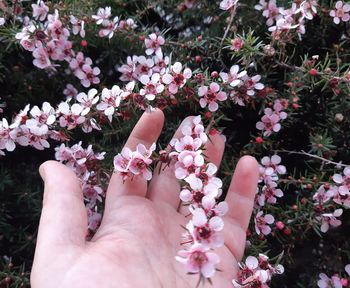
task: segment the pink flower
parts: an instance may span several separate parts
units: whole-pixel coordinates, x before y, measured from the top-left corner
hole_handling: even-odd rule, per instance
[[[15,143],[16,138],[17,136],[16,129],[11,129],[11,128],[8,123],[8,122],[4,117],[1,122],[0,120],[0,150],[6,149],[6,150],[10,152],[14,150],[16,146]]]
[[[50,125],[54,124],[54,123],[56,119],[55,113],[55,109],[52,107],[50,103],[46,102],[45,101],[42,105],[42,109],[41,110],[38,106],[34,106],[30,111],[31,116],[39,122],[39,123],[44,124]]]
[[[271,0],[267,2],[264,0],[260,0],[258,5],[255,5],[255,9],[260,11],[263,10],[263,11],[262,15],[266,18],[267,18],[266,24],[269,26],[272,26],[274,22],[275,21],[280,19],[281,17],[282,19],[281,11],[282,13],[283,8],[281,8],[277,7],[276,2],[276,0]]]
[[[224,10],[228,10],[232,8],[233,6],[237,4],[238,0],[222,0],[220,3],[220,9]]]
[[[178,256],[176,256],[176,260],[181,263],[184,264],[187,272],[196,274],[200,273],[204,278],[210,278],[214,275],[216,270],[215,267],[220,261],[220,259],[218,255],[210,251],[210,247],[206,246],[199,243],[195,243],[187,250],[182,250],[178,252]]]
[[[229,83],[231,87],[235,87],[242,83],[242,77],[243,77],[248,73],[244,70],[240,72],[239,71],[239,66],[237,65],[233,65],[230,69],[230,73],[228,74],[224,72],[222,72],[221,71],[220,76],[222,79],[223,83]]]
[[[319,288],[342,288],[343,286],[341,282],[341,279],[336,275],[335,275],[330,278],[325,274],[323,273],[321,273],[319,274],[320,280],[318,280],[317,284]]]
[[[221,217],[217,216],[211,217],[209,220],[206,213],[202,208],[197,208],[192,211],[193,217],[192,221],[189,222],[186,227],[189,231],[195,241],[214,248],[216,247],[220,247],[224,244],[224,240],[223,235],[219,233],[224,227],[224,223]]]
[[[343,171],[344,175],[343,177],[341,174],[334,174],[332,178],[333,178],[333,181],[337,184],[339,193],[344,196],[350,193],[350,165],[349,167],[345,167]]]
[[[118,29],[119,23],[119,17],[117,16],[113,18],[113,21],[108,21],[104,26],[99,32],[99,36],[102,37],[107,37],[110,39],[114,36],[114,32]]]
[[[262,234],[267,235],[271,233],[271,229],[269,225],[273,224],[275,220],[274,221],[274,217],[270,214],[263,215],[263,211],[259,211],[261,212],[258,212],[254,220],[255,222],[255,229],[257,234],[260,235],[262,232]]]
[[[214,112],[218,109],[219,105],[218,107],[217,101],[224,101],[227,99],[227,95],[225,92],[221,91],[219,93],[220,87],[218,83],[212,82],[209,87],[207,86],[201,86],[198,90],[198,95],[204,98],[201,98],[199,102],[201,107],[203,108],[207,106],[208,104],[209,111]]]
[[[96,231],[100,224],[102,219],[102,215],[99,213],[94,211],[90,208],[87,209],[88,221],[88,229],[93,230],[91,231]]]
[[[235,38],[231,40],[231,45],[232,45],[230,49],[236,52],[240,51],[243,47],[244,45],[244,41],[240,38]]]
[[[75,16],[71,15],[70,16],[70,22],[72,25],[72,33],[75,35],[80,34],[80,35],[83,39],[85,36],[85,32],[84,25],[85,27],[85,22],[82,20],[77,19]]]
[[[146,53],[148,55],[156,54],[158,56],[156,57],[162,58],[163,56],[161,49],[161,45],[164,45],[165,41],[165,39],[161,36],[160,35],[158,36],[154,33],[152,33],[145,39]]]
[[[49,10],[48,6],[45,5],[44,1],[39,0],[37,3],[38,4],[33,4],[31,5],[33,10],[33,18],[37,19],[35,20],[43,21],[45,20]]]
[[[104,113],[108,118],[111,123],[112,121],[112,117],[119,106],[121,101],[121,95],[123,91],[121,90],[119,86],[115,85],[110,89],[105,88],[102,90],[101,101],[97,106],[96,105],[97,110],[104,111]]]
[[[124,64],[116,69],[122,74],[120,78],[121,81],[125,81],[127,82],[132,81],[138,79],[137,75],[135,72],[135,67],[138,61],[138,57],[137,56],[133,56],[133,57],[128,56],[127,59],[127,64]]]
[[[138,175],[142,175],[145,180],[149,180],[153,177],[149,167],[152,162],[150,158],[152,154],[156,147],[156,145],[154,142],[148,150],[143,144],[138,144],[135,151],[131,151],[128,147],[124,147],[121,153],[114,157],[114,163],[115,171],[119,173],[126,179],[131,176]]]
[[[183,67],[181,63],[180,62],[176,62],[175,64],[171,66],[170,71],[170,73],[167,73],[163,75],[162,80],[164,84],[169,85],[168,89],[171,94],[175,94],[177,93],[179,88],[181,88],[185,85],[186,81],[192,77],[192,72],[189,68],[185,68],[182,72]]]
[[[256,123],[256,128],[263,131],[263,135],[266,136],[270,136],[273,132],[277,132],[281,130],[280,118],[277,114],[273,113],[273,110],[267,107],[264,111],[265,115],[260,119],[262,120]]]
[[[337,192],[337,187],[333,186],[331,186],[327,191],[324,185],[321,185],[313,196],[313,200],[317,202],[316,204],[323,204],[327,202],[335,196]]]
[[[343,210],[341,209],[337,209],[332,213],[325,213],[321,215],[322,216],[317,218],[319,221],[320,219],[322,223],[321,226],[321,231],[324,233],[328,231],[330,227],[336,227],[340,226],[342,222],[338,219],[337,218],[341,216],[343,212]]]
[[[97,96],[95,95],[99,92],[95,89],[90,89],[87,94],[83,92],[79,93],[76,97],[76,99],[83,107],[84,108],[80,115],[84,116],[87,115],[90,111],[90,110],[99,100],[99,96]]]
[[[164,86],[160,81],[160,76],[158,73],[154,73],[151,78],[147,75],[143,75],[140,77],[140,81],[144,86],[144,87],[140,89],[140,95],[145,96],[146,99],[151,101],[155,99],[156,95],[162,93],[164,90]]]
[[[261,159],[261,163],[264,167],[259,166],[260,173],[261,175],[266,176],[271,176],[275,174],[279,174],[282,175],[286,173],[286,167],[283,165],[279,165],[281,162],[281,157],[275,154],[271,158],[267,156],[266,156]]]
[[[86,64],[84,64],[81,69],[82,70],[77,70],[76,76],[81,80],[81,84],[85,87],[90,87],[92,83],[93,84],[98,84],[100,83],[100,79],[97,77],[100,73],[100,69],[97,67],[92,68],[90,65]]]
[[[137,61],[136,68],[135,66],[135,71],[136,79],[141,79],[139,78],[143,75],[146,75],[150,77],[152,76],[153,72],[152,67],[153,69],[154,63],[153,59],[146,58],[145,56],[138,56],[140,57],[136,57]]]
[[[65,95],[67,100],[69,100],[73,98],[75,98],[75,97],[78,93],[77,89],[71,84],[67,84],[64,90],[63,89],[63,94]]]
[[[181,131],[184,136],[190,136],[194,138],[200,138],[203,144],[204,144],[207,142],[208,138],[205,132],[204,126],[201,123],[201,118],[200,116],[196,116],[191,120],[186,121],[181,128]]]
[[[57,112],[61,115],[59,119],[60,126],[64,128],[65,126],[69,130],[70,130],[81,124],[85,121],[85,116],[84,118],[81,114],[84,109],[83,106],[80,105],[76,103],[71,106],[66,102],[63,102],[59,104]]]
[[[258,204],[261,206],[265,206],[265,202],[272,204],[274,204],[277,202],[277,198],[283,197],[284,194],[282,190],[281,189],[277,189],[277,183],[276,183],[272,181],[268,181],[266,184],[266,185],[263,186],[261,195],[257,195]]]
[[[106,7],[104,8],[99,8],[97,14],[98,15],[92,15],[92,19],[94,19],[95,20],[97,25],[101,25],[102,24],[103,26],[107,25],[109,21],[109,17],[111,16],[111,7]]]
[[[316,16],[317,12],[317,8],[316,8],[318,5],[317,0],[305,0],[307,1],[303,1],[300,5],[301,12],[303,16],[304,17],[309,20],[312,20],[315,14]]]
[[[41,69],[52,67],[52,65],[49,59],[49,57],[47,51],[42,47],[38,47],[40,48],[36,48],[33,52],[33,58],[34,56],[33,64],[37,67]]]
[[[350,20],[350,16],[348,12],[350,11],[350,5],[348,4],[344,4],[344,2],[342,1],[337,1],[335,5],[335,10],[331,10],[329,14],[332,18],[333,16],[333,21],[335,24],[339,24],[341,20],[345,22],[349,21]]]
[[[268,261],[268,257],[263,254],[259,254],[259,258],[252,256],[248,256],[245,261],[245,263],[241,262],[239,265],[240,270],[239,270],[237,279],[232,281],[234,287],[239,288],[248,287],[252,288],[255,287],[264,288],[268,288],[270,282],[273,275],[278,274],[282,274],[284,271],[284,267],[281,265],[272,266]]]

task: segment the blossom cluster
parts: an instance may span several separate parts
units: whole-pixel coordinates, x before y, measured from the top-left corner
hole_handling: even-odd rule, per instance
[[[253,97],[260,91],[264,88],[264,84],[260,83],[261,77],[260,75],[248,76],[247,70],[241,70],[240,72],[240,67],[237,65],[232,65],[228,73],[223,71],[219,75],[224,86],[228,92],[229,96],[233,103],[238,104],[236,105],[244,106],[252,101]]]
[[[23,26],[22,31],[16,34],[16,38],[20,41],[21,46],[26,50],[31,52],[34,58],[33,63],[37,68],[53,71],[60,65],[56,62],[66,61],[69,65],[68,66],[76,77],[80,79],[81,83],[84,87],[88,87],[92,84],[98,84],[101,80],[97,77],[100,73],[100,68],[92,66],[92,60],[88,57],[84,57],[82,52],[76,52],[73,48],[73,42],[69,40],[71,33],[75,34],[79,33],[82,37],[85,36],[84,21],[76,19],[72,14],[70,19],[70,23],[65,23],[60,17],[57,9],[53,14],[48,14],[49,9],[43,1],[39,1],[38,4],[32,4],[33,10],[33,19]],[[72,27],[68,26],[71,22]]]
[[[124,147],[120,154],[116,155],[114,158],[114,167],[115,171],[123,177],[123,181],[134,176],[141,175],[145,180],[149,181],[152,177],[152,173],[150,169],[150,164],[151,166],[152,161],[151,157],[153,152],[156,148],[156,144],[154,142],[148,150],[143,144],[138,144],[135,151],[132,151],[129,147]]]
[[[263,254],[259,254],[258,258],[252,256],[248,256],[244,262],[239,263],[239,269],[238,276],[237,280],[233,280],[233,286],[237,288],[245,287],[248,288],[256,288],[254,287],[268,288],[270,282],[273,275],[278,274],[282,274],[284,271],[284,267],[280,264],[274,266],[269,263],[269,258]]]
[[[346,208],[350,208],[350,166],[344,168],[342,175],[337,173],[332,176],[333,184],[329,184],[327,183],[320,186],[315,194],[313,195],[314,203],[320,209],[318,210],[323,211],[323,206],[331,201]],[[341,225],[341,220],[337,219],[343,214],[343,209],[339,208],[331,212],[326,213],[322,213],[318,216],[316,216],[316,220],[321,223],[321,231],[325,233],[329,230],[330,227],[337,227]]]
[[[281,162],[281,157],[275,154],[271,157],[266,156],[261,159],[261,165],[259,165],[259,173],[260,171],[259,181],[260,185],[255,198],[255,209],[257,212],[255,218],[255,230],[258,235],[268,235],[271,233],[271,229],[270,225],[275,222],[275,218],[270,214],[265,214],[261,210],[267,203],[272,205],[277,203],[277,198],[281,198],[284,194],[282,190],[278,188],[277,182],[280,175],[284,175],[286,172],[286,167],[280,164]],[[275,224],[277,225],[280,221]]]
[[[92,85],[100,83],[99,75],[101,70],[97,67],[94,67],[91,58],[87,57],[81,52],[76,52],[73,48],[73,42],[68,39],[72,35],[80,35],[83,39],[86,34],[85,27],[87,23],[71,14],[68,23],[60,18],[58,10],[55,10],[54,14],[49,14],[49,8],[43,1],[39,0],[37,4],[32,4],[33,12],[33,20],[28,21],[24,26],[21,32],[17,33],[16,37],[24,49],[30,51],[34,57],[33,64],[40,69],[46,69],[50,71],[56,71],[56,67],[60,66],[57,62],[66,61],[73,74],[79,79],[84,87],[89,87]],[[108,19],[111,15],[111,8],[99,8],[97,15],[92,15],[92,19],[95,20],[97,25],[101,25],[104,27],[99,32],[100,37],[107,37],[112,38],[115,31],[125,31],[136,28],[137,26],[132,19],[122,20],[117,16],[112,21]]]
[[[116,32],[122,31],[126,31],[131,30],[136,28],[137,26],[133,19],[129,18],[125,20],[122,20],[117,16],[114,17],[113,20],[110,19],[112,15],[111,12],[111,7],[108,6],[104,8],[99,8],[96,15],[92,15],[92,19],[96,22],[97,25],[101,25],[102,27],[99,31],[98,35],[101,37],[107,37],[110,39],[113,37]]]
[[[287,118],[288,114],[284,111],[284,107],[282,102],[278,99],[274,102],[273,108],[265,108],[264,110],[264,114],[259,122],[256,123],[256,127],[257,129],[262,131],[264,136],[269,136],[274,133],[277,133],[281,128],[280,120],[281,121]]]
[[[103,160],[106,152],[98,153],[94,152],[90,144],[85,150],[80,142],[70,147],[63,144],[55,148],[55,158],[75,172],[81,183],[84,199],[85,200],[88,218],[88,229],[95,232],[100,223],[102,217],[97,204],[103,200],[106,190],[106,184],[108,179],[107,174],[103,173],[98,162]]]
[[[201,121],[200,115],[183,123],[181,129],[182,135],[179,139],[175,138],[170,142],[171,150],[168,156],[175,162],[174,166],[176,178],[182,182],[182,186],[180,194],[180,198],[184,207],[187,207],[192,218],[186,225],[186,230],[183,235],[183,250],[178,251],[177,261],[185,265],[186,272],[193,274],[199,274],[205,278],[212,278],[216,270],[215,266],[219,263],[220,258],[213,250],[224,245],[224,240],[222,232],[224,226],[224,222],[222,218],[228,210],[228,206],[226,202],[219,202],[218,199],[222,192],[222,180],[214,176],[218,169],[213,163],[207,162],[203,154],[203,148],[208,139]]]
[[[294,1],[291,7],[287,9],[283,7],[278,7],[275,0],[260,0],[259,3],[255,7],[256,10],[262,11],[263,16],[267,18],[266,23],[269,27],[269,31],[272,32],[272,37],[276,40],[286,40],[289,31],[296,30],[298,34],[305,34],[305,26],[306,20],[312,20],[317,13],[318,1],[316,0],[307,0],[295,2]]]

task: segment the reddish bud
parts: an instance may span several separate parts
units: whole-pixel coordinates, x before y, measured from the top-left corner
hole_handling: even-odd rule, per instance
[[[12,280],[9,276],[5,277],[4,282],[4,283],[8,285],[11,284]]]
[[[295,103],[293,103],[292,106],[294,109],[298,109],[299,108],[299,104]]]
[[[262,137],[258,136],[257,138],[256,136],[255,142],[259,144],[263,143],[264,141]]]
[[[199,35],[197,38],[198,41],[202,41],[203,39],[202,35]]]
[[[285,224],[281,221],[278,221],[278,223],[277,221],[275,225],[278,230],[283,230],[285,228]]]
[[[346,278],[342,278],[341,281],[341,283],[343,287],[347,287],[348,285],[348,280]]]
[[[219,75],[220,74],[216,71],[213,71],[211,74],[212,79],[213,78],[217,78]]]
[[[290,228],[285,228],[283,231],[284,234],[288,236],[291,235],[292,232]]]
[[[209,119],[210,117],[211,119],[212,113],[209,111],[207,111],[205,114],[205,118]]]
[[[313,69],[310,69],[308,73],[310,74],[308,75],[314,76],[318,75],[318,71],[316,69],[312,68]]]
[[[302,198],[301,200],[301,204],[305,205],[308,201],[306,198]]]
[[[200,63],[202,60],[201,56],[197,55],[196,57],[195,55],[195,61],[198,63]]]
[[[293,83],[289,81],[288,83],[287,81],[287,85],[288,87],[292,87],[293,85]]]
[[[214,136],[214,135],[219,134],[218,130],[217,130],[214,128],[213,128],[209,131],[209,135]]]
[[[296,211],[298,210],[298,207],[295,203],[294,206],[293,204],[291,208]]]
[[[84,47],[85,47],[89,44],[88,43],[84,38],[81,42],[81,46]]]
[[[312,190],[313,187],[312,184],[311,185],[310,183],[306,185],[306,187],[308,190]]]
[[[139,40],[142,41],[146,40],[145,39],[145,37],[146,36],[143,35],[139,36]]]

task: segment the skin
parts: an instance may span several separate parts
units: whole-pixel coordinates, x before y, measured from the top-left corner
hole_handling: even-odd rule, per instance
[[[180,227],[188,222],[188,211],[180,202],[179,197],[180,187],[177,180],[174,176],[173,167],[168,168],[160,173],[155,172],[149,185],[140,177],[123,183],[121,177],[114,173],[111,178],[107,192],[104,216],[100,227],[92,240],[86,242],[87,217],[80,185],[74,173],[67,167],[55,161],[48,161],[41,165],[39,171],[45,183],[43,205],[31,278],[32,288],[98,287],[109,288],[161,287],[172,288],[196,287],[199,279],[198,275],[187,275],[183,265],[175,261],[175,256],[180,248],[181,235],[185,231]],[[212,286],[207,282],[203,287],[223,288],[232,286],[232,279],[237,275],[237,262],[241,260],[244,252],[247,228],[251,215],[258,178],[258,164],[253,157],[243,156],[237,164],[226,199],[230,209],[224,220],[225,246],[217,250],[221,260],[217,267],[223,272],[217,272],[212,279]],[[145,112],[133,130],[125,145],[133,150],[139,142],[148,147],[157,140],[164,124],[164,115],[159,109],[151,113]],[[224,150],[224,141],[220,135],[213,135],[207,144],[205,153],[209,161],[219,166]],[[177,137],[181,135],[178,129],[174,136]]]

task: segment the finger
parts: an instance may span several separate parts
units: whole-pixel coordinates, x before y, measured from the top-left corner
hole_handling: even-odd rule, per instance
[[[37,242],[37,247],[36,254],[41,255],[46,255],[52,249],[56,250],[61,247],[64,248],[68,245],[80,246],[84,245],[87,228],[87,213],[84,205],[82,192],[80,183],[74,172],[64,165],[55,161],[48,161],[40,166],[39,172],[44,181],[44,193],[43,206],[40,221]]]
[[[175,209],[177,209],[179,205],[180,201],[179,197],[180,187],[179,180],[175,176],[175,169],[173,161],[169,165],[165,166],[165,164],[160,163],[158,164],[148,189],[147,197],[151,200],[155,202],[164,202],[169,204]],[[193,116],[189,116],[183,120],[179,127],[175,133],[172,139],[176,138],[178,139],[182,137],[183,135],[181,131],[182,127],[192,122]],[[168,154],[171,150],[170,143],[166,150]]]
[[[158,109],[151,112],[144,112],[131,133],[125,145],[132,150],[134,150],[138,144],[143,144],[148,149],[153,143],[157,141],[162,129],[164,121],[164,115],[162,111]],[[124,181],[118,173],[113,173],[107,190],[106,199],[106,206],[105,210],[107,214],[110,208],[120,195],[130,195],[145,196],[147,189],[147,182],[140,175]]]
[[[204,152],[207,161],[212,163],[219,167],[222,159],[225,147],[225,142],[223,137],[219,133],[215,133],[215,134],[210,136],[210,137],[205,145],[205,149]],[[188,206],[181,204],[180,203],[179,212],[185,216],[189,214],[189,211]]]
[[[238,262],[242,259],[245,249],[246,231],[248,227],[253,208],[259,174],[257,161],[252,156],[244,156],[239,161],[236,167],[228,192],[225,200],[228,203],[229,211],[225,218],[225,244],[237,260]]]

